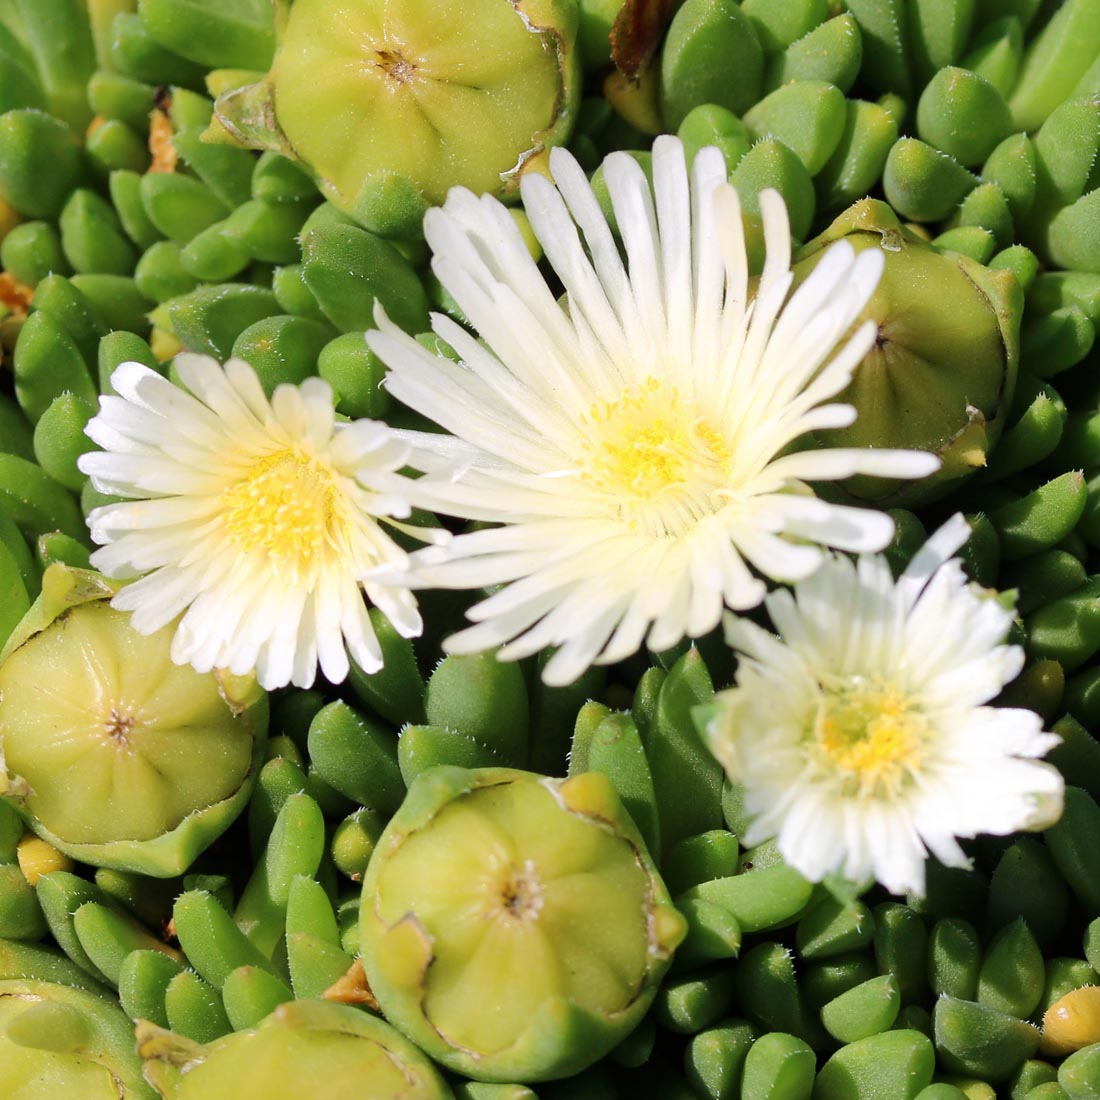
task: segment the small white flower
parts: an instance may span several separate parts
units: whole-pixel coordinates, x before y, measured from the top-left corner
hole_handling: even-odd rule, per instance
[[[565,309],[534,263],[510,214],[499,202],[457,188],[424,221],[435,273],[480,334],[480,341],[445,316],[433,317],[433,330],[461,355],[461,364],[433,355],[385,319],[366,338],[391,369],[387,386],[397,398],[453,433],[416,439],[438,459],[416,487],[418,502],[445,514],[497,524],[418,553],[413,560],[417,585],[443,587],[505,586],[469,611],[476,625],[447,640],[451,652],[470,652],[506,643],[499,656],[516,659],[550,646],[561,647],[544,669],[548,683],[568,683],[592,663],[622,660],[646,641],[657,651],[715,628],[724,608],[758,605],[767,587],[751,570],[782,581],[808,576],[822,560],[819,544],[857,551],[883,548],[894,528],[883,513],[824,503],[805,484],[865,473],[893,477],[923,477],[939,465],[929,454],[869,449],[791,450],[806,432],[849,425],[856,416],[851,405],[826,403],[843,389],[876,337],[870,321],[836,351],[875,288],[884,262],[877,247],[856,254],[846,241],[835,245],[793,296],[790,237],[784,203],[774,191],[760,196],[768,258],[755,295],[751,295],[739,202],[717,148],[698,153],[690,181],[679,140],[663,136],[653,146],[653,190],[636,161],[625,153],[609,156],[603,170],[626,256],[625,263],[584,173],[567,151],[552,150],[554,183],[532,172],[521,183],[529,220],[566,293]]]
[[[895,583],[882,556],[832,557],[812,577],[766,597],[765,605],[782,641],[745,619],[727,618],[727,641],[742,653],[734,687],[716,696],[716,711],[705,728],[709,744],[733,781],[743,785],[751,824],[743,840],[748,847],[775,836],[784,859],[814,882],[835,871],[856,882],[872,876],[893,892],[923,894],[927,853],[949,866],[970,866],[955,838],[1046,827],[1060,816],[1065,783],[1056,768],[1036,760],[1060,742],[1031,710],[983,706],[1020,672],[1025,657],[1018,647],[1003,644],[1013,614],[969,585],[958,560],[947,560],[970,536],[965,519],[956,516],[934,534]]]
[[[241,675],[255,669],[263,688],[312,684],[318,664],[329,681],[342,681],[349,669],[347,651],[368,673],[381,667],[382,657],[359,586],[403,636],[415,636],[422,628],[415,601],[408,590],[362,579],[380,564],[402,569],[407,557],[376,521],[408,516],[407,480],[395,473],[408,459],[409,448],[381,423],[367,421],[336,427],[330,386],[319,378],[277,388],[269,402],[250,365],[231,359],[224,368],[208,356],[180,355],[175,362],[187,392],[137,362],[120,364],[110,379],[118,396],[105,396],[85,432],[104,450],[83,455],[78,464],[99,491],[132,499],[92,510],[87,520],[93,539],[104,546],[92,555],[92,564],[111,577],[143,577],[121,589],[111,606],[132,612],[132,626],[149,635],[182,615],[172,646],[172,659],[205,672],[217,666]]]

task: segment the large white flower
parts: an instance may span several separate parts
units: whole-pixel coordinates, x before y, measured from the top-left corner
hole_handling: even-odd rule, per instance
[[[448,639],[451,652],[469,652],[504,643],[505,659],[560,646],[545,669],[547,682],[568,683],[595,660],[606,663],[628,656],[645,640],[657,651],[716,627],[724,605],[742,609],[758,604],[767,588],[752,570],[783,581],[807,576],[821,563],[820,544],[852,550],[880,549],[891,539],[892,522],[881,513],[824,503],[805,484],[868,473],[892,477],[923,477],[938,465],[929,454],[868,449],[792,450],[806,432],[851,424],[854,408],[827,402],[844,388],[876,337],[873,323],[865,324],[836,352],[882,275],[882,253],[837,243],[791,298],[791,245],[785,205],[774,191],[760,196],[768,258],[755,293],[749,278],[740,207],[717,148],[699,152],[689,181],[680,141],[664,136],[654,144],[652,191],[639,164],[627,154],[610,155],[603,166],[626,263],[582,169],[565,150],[554,149],[549,160],[555,183],[533,173],[523,178],[522,197],[530,222],[566,294],[563,305],[532,260],[512,217],[496,200],[456,188],[424,221],[435,272],[480,335],[480,340],[446,317],[435,315],[432,328],[461,355],[461,364],[433,355],[380,315],[369,345],[391,368],[387,384],[393,395],[452,433],[417,440],[438,457],[417,488],[422,504],[447,514],[501,525],[472,532],[415,555],[416,584],[446,587],[506,586],[469,611],[476,625]]]
[[[318,664],[329,681],[342,681],[349,668],[347,652],[369,673],[381,667],[382,655],[359,586],[402,635],[413,636],[422,628],[414,597],[405,589],[362,578],[382,564],[401,570],[407,557],[377,521],[410,514],[404,479],[395,472],[407,461],[409,449],[385,425],[370,421],[336,427],[330,386],[319,378],[277,388],[269,402],[250,365],[233,359],[223,367],[209,357],[181,354],[175,362],[187,392],[137,362],[123,363],[111,377],[117,396],[105,396],[85,431],[104,450],[85,454],[78,463],[99,491],[133,499],[95,509],[87,517],[93,539],[104,546],[92,555],[92,565],[113,577],[145,576],[120,590],[111,605],[132,612],[131,624],[142,634],[152,633],[182,614],[172,646],[172,658],[204,672],[219,666],[241,675],[255,669],[263,687],[312,684]]]
[[[856,882],[873,876],[893,892],[923,894],[925,857],[930,852],[945,865],[966,867],[970,864],[955,838],[1046,827],[1060,816],[1065,782],[1055,767],[1036,760],[1059,743],[1033,711],[985,706],[1023,667],[1021,649],[1003,643],[1013,615],[994,599],[969,585],[958,560],[947,560],[970,536],[967,522],[958,515],[933,534],[895,583],[883,556],[831,557],[811,578],[769,594],[764,603],[782,640],[744,618],[727,618],[727,641],[742,653],[734,687],[718,695],[705,734],[733,781],[744,785],[746,812],[753,818],[743,842],[750,846],[775,836],[784,859],[814,882],[835,871]]]

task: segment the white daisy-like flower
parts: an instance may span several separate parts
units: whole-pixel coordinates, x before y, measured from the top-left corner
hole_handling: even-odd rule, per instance
[[[835,871],[856,882],[873,877],[893,892],[923,894],[927,853],[949,866],[970,866],[956,839],[1047,827],[1061,815],[1065,781],[1055,767],[1037,760],[1060,742],[1032,710],[984,706],[1021,670],[1025,658],[1020,647],[1003,644],[1014,615],[970,584],[954,554],[970,535],[966,520],[957,515],[932,535],[896,582],[883,556],[830,557],[812,577],[767,596],[764,604],[782,640],[746,619],[727,617],[727,641],[741,653],[735,686],[719,694],[704,733],[732,780],[743,785],[750,824],[743,841],[748,847],[775,836],[785,861],[815,882]]]
[[[92,510],[87,519],[93,539],[103,546],[92,555],[92,564],[110,577],[142,577],[123,587],[111,602],[116,609],[132,612],[131,623],[142,634],[153,633],[181,615],[172,646],[172,659],[204,671],[220,667],[242,675],[254,669],[263,688],[312,684],[318,665],[330,682],[342,681],[349,669],[347,650],[367,673],[381,668],[382,656],[360,588],[404,636],[415,636],[422,628],[414,597],[406,588],[364,578],[381,565],[400,571],[408,557],[380,524],[408,516],[407,480],[396,473],[408,460],[410,448],[383,424],[371,421],[336,426],[331,389],[322,379],[310,378],[300,386],[279,385],[269,401],[249,364],[232,358],[224,367],[206,356],[180,355],[175,361],[186,391],[137,362],[120,364],[110,379],[118,396],[105,396],[85,432],[104,450],[83,455],[78,464],[99,491],[131,499]]]
[[[417,486],[418,501],[438,512],[494,524],[413,556],[416,584],[437,587],[505,586],[468,612],[476,624],[447,640],[450,652],[471,652],[503,644],[500,657],[516,658],[560,646],[544,670],[548,683],[569,683],[594,661],[609,663],[631,655],[645,639],[657,651],[715,628],[726,605],[739,610],[759,604],[767,587],[751,570],[785,582],[807,576],[821,563],[822,545],[860,551],[883,548],[892,536],[892,521],[875,511],[825,503],[806,484],[862,473],[905,478],[928,475],[939,463],[923,452],[858,449],[793,449],[808,432],[851,424],[856,412],[849,404],[826,403],[844,388],[876,337],[869,322],[839,347],[881,278],[883,259],[877,247],[856,254],[847,242],[836,243],[792,296],[791,245],[785,206],[775,191],[760,196],[767,260],[755,293],[749,277],[740,206],[718,149],[700,151],[689,179],[681,143],[668,135],[654,143],[652,190],[638,162],[623,152],[603,163],[626,262],[581,167],[560,147],[550,153],[554,183],[534,173],[523,177],[522,198],[532,226],[565,292],[564,306],[534,263],[510,214],[498,201],[457,188],[424,221],[435,273],[480,335],[480,340],[445,316],[433,316],[433,330],[461,356],[460,364],[432,354],[378,314],[379,329],[366,338],[391,370],[386,384],[395,397],[451,432],[416,440],[437,459]]]

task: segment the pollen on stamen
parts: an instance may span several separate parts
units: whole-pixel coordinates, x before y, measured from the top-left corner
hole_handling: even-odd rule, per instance
[[[222,493],[223,519],[228,539],[243,551],[262,553],[274,562],[302,571],[315,564],[333,538],[340,521],[338,513],[338,493],[329,466],[296,448],[272,453],[262,459],[243,477],[226,488]]]
[[[633,526],[641,524],[675,534],[694,515],[720,508],[724,492],[728,490],[731,450],[721,431],[700,411],[695,402],[686,400],[678,389],[649,376],[638,385],[626,388],[617,399],[594,402],[581,422],[581,480],[607,498],[609,505]]]

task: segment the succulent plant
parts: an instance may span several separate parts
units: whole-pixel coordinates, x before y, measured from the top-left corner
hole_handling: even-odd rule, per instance
[[[267,700],[253,678],[197,673],[170,660],[171,627],[145,638],[130,628],[127,615],[108,606],[117,586],[96,573],[55,564],[46,571],[39,597],[12,634],[0,658],[0,749],[3,754],[5,791],[32,829],[62,852],[88,863],[165,877],[182,873],[198,854],[231,823],[247,802],[266,735]]]
[[[941,469],[916,483],[856,477],[845,484],[851,495],[886,506],[908,505],[940,498],[985,465],[987,455],[1000,436],[1014,391],[1019,357],[1019,328],[1023,305],[1019,284],[1009,272],[989,269],[960,253],[939,249],[904,227],[886,204],[868,198],[855,204],[801,250],[795,269],[796,282],[804,279],[824,254],[826,246],[843,237],[858,251],[881,246],[887,261],[878,287],[856,325],[872,318],[878,326],[878,340],[838,400],[852,403],[859,414],[851,426],[827,432],[828,446],[885,446],[912,447],[930,451],[942,459]]]
[[[292,1097],[296,1100],[318,1100],[340,1096],[361,1096],[376,1100],[451,1100],[451,1092],[429,1061],[389,1025],[359,1009],[320,1000],[304,1000],[283,1004],[253,1029],[236,1032],[204,1046],[147,1023],[138,1025],[139,1052],[145,1061],[145,1074],[165,1100],[201,1100],[230,1096],[245,1100]]]
[[[360,919],[362,961],[373,992],[387,1018],[435,1059],[461,1074],[483,1081],[539,1081],[575,1074],[609,1051],[641,1021],[685,929],[639,835],[606,776],[595,771],[560,781],[505,768],[465,769],[443,766],[421,774],[380,839],[364,880]]]
[[[279,150],[307,167],[328,199],[372,230],[389,236],[419,236],[421,218],[428,205],[441,202],[450,186],[461,185],[495,194],[515,194],[519,176],[549,147],[568,139],[579,96],[580,74],[575,44],[578,16],[575,5],[564,0],[465,0],[460,4],[435,5],[413,0],[384,4],[371,0],[335,5],[319,0],[296,0],[284,19],[273,66],[262,81],[228,91],[217,100],[217,116],[227,132],[244,145]]]

